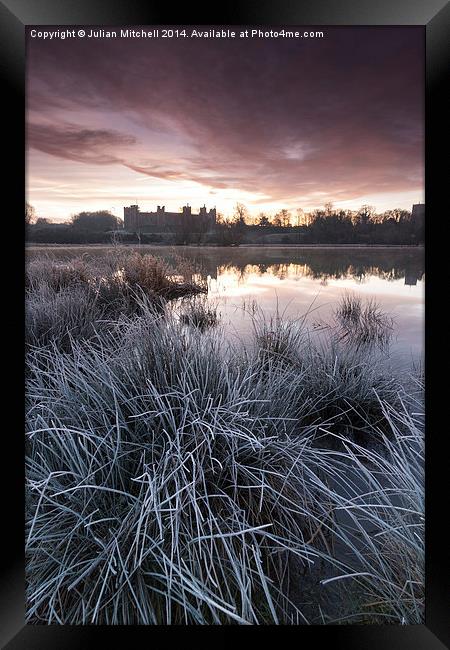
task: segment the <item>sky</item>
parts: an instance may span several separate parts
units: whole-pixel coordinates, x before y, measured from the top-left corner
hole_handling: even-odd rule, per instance
[[[122,218],[124,206],[137,203],[142,210],[154,210],[157,205],[165,205],[167,210],[178,210],[183,205],[216,207],[219,212],[230,216],[237,201],[246,205],[251,215],[274,214],[283,208],[308,211],[331,202],[337,207],[356,209],[363,204],[373,205],[379,212],[397,207],[411,209],[411,204],[424,201],[424,30],[419,27],[323,28],[323,39],[85,39],[45,40],[27,37],[27,200],[35,207],[37,216],[63,220],[80,211],[106,209]]]

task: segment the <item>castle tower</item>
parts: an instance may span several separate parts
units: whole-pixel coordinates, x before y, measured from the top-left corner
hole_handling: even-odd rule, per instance
[[[134,232],[138,231],[140,226],[139,219],[139,209],[138,205],[132,205],[128,207],[124,207],[124,229],[130,232]]]
[[[165,206],[159,206],[158,204],[156,214],[156,224],[159,226],[164,226],[165,224]]]
[[[418,204],[413,204],[412,209],[411,217],[414,223],[415,222],[420,222],[424,221],[425,217],[425,205],[424,203],[420,203]]]

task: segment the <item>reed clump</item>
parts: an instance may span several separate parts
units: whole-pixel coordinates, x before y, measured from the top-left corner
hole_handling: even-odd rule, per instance
[[[90,338],[100,331],[106,330],[120,317],[141,313],[147,304],[161,310],[166,301],[184,296],[205,293],[206,289],[201,280],[192,281],[188,269],[177,273],[161,260],[150,255],[124,252],[119,249],[107,257],[90,260],[82,256],[68,261],[60,261],[44,256],[30,261],[26,270],[26,340],[33,345],[45,345],[52,341],[58,343],[64,350],[71,346],[70,341]]]

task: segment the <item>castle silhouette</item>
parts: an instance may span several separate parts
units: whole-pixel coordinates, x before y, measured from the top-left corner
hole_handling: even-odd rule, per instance
[[[206,206],[200,208],[198,213],[192,213],[190,205],[183,206],[182,212],[170,212],[165,210],[165,206],[158,206],[155,212],[141,212],[138,205],[132,205],[124,208],[124,230],[131,232],[143,232],[154,229],[155,227],[165,229],[169,228],[186,227],[184,226],[195,228],[199,226],[203,228],[208,228],[214,226],[216,222],[216,209],[214,208],[207,211]]]

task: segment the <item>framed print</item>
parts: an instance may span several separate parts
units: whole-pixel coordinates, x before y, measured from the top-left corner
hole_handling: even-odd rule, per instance
[[[437,207],[444,172],[435,159],[445,127],[438,94],[447,73],[446,3],[329,3],[225,6],[220,16],[194,9],[172,16],[157,4],[1,3],[6,124],[14,139],[8,157],[11,235],[17,234],[19,270],[5,275],[20,316],[6,319],[25,362],[6,367],[12,395],[6,399],[8,463],[5,563],[2,584],[2,642],[8,648],[82,647],[154,634],[214,634],[219,626],[232,636],[272,628],[321,637],[344,647],[444,648],[450,642],[446,623],[445,540],[440,530],[445,457],[440,450],[438,417],[445,387],[433,378],[430,310],[438,298],[433,237],[445,241],[445,220]],[[16,433],[21,412],[25,420],[25,438]],[[11,217],[25,203],[25,222]]]

